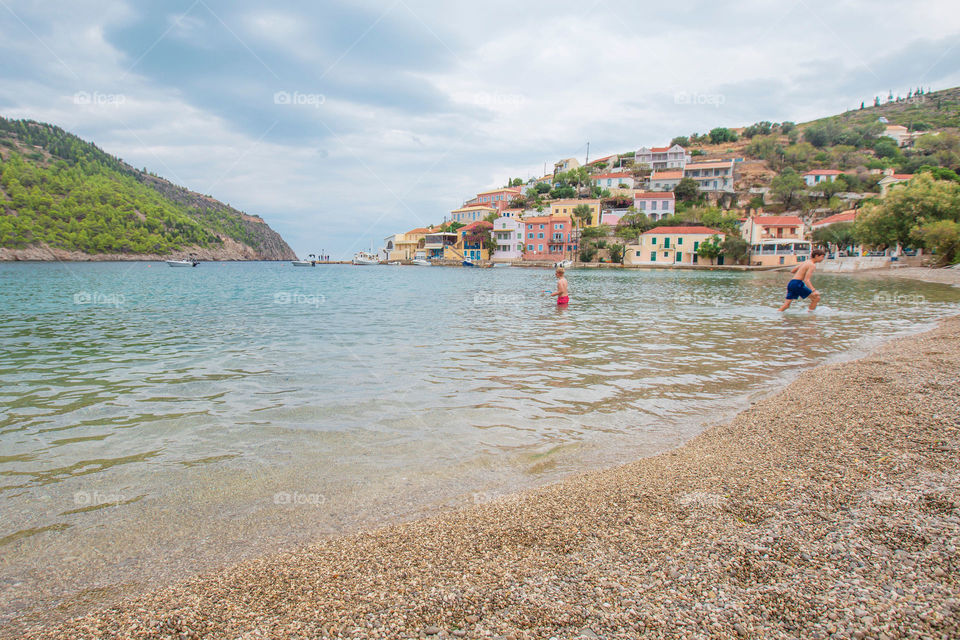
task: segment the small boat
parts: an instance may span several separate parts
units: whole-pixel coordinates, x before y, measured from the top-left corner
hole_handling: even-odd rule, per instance
[[[493,267],[498,268],[512,267],[513,265],[510,263],[499,262],[497,263],[493,263]]]
[[[398,266],[402,264],[400,261],[391,261],[386,264],[393,266]]]
[[[377,265],[381,261],[373,254],[368,252],[360,251],[355,254],[352,261],[352,264],[357,265]]]
[[[291,262],[294,267],[311,267],[315,266],[317,262],[315,254],[309,254],[310,260],[295,260]]]
[[[171,267],[195,267],[200,263],[195,260],[169,260],[165,262]]]
[[[462,261],[462,266],[467,267],[476,267],[477,265],[473,262],[470,260],[466,259]]]
[[[558,268],[568,268],[572,267],[573,263],[573,261],[569,260],[565,260],[563,261],[557,262],[554,266]]]
[[[412,259],[412,264],[418,266],[428,266],[426,267],[432,266],[432,264],[429,260],[423,259],[414,259],[413,261]]]

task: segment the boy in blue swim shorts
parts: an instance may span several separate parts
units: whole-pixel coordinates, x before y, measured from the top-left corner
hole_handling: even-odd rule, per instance
[[[812,273],[816,268],[816,264],[824,260],[825,252],[820,249],[814,249],[809,260],[798,265],[790,271],[796,276],[788,282],[786,300],[779,310],[784,311],[789,308],[794,300],[810,298],[809,311],[814,311],[821,298],[819,293],[813,286],[811,280]]]

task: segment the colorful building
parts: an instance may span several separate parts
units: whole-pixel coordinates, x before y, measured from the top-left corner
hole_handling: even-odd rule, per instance
[[[498,208],[487,205],[474,204],[465,206],[451,211],[451,220],[464,224],[468,224],[485,219],[489,214],[498,212]]]
[[[884,173],[884,177],[877,182],[881,190],[881,197],[886,196],[892,186],[896,184],[907,182],[913,178],[913,174],[897,174],[888,169]]]
[[[507,208],[509,203],[522,195],[522,187],[506,187],[478,193],[476,197],[464,204],[465,206],[478,205],[491,207],[495,208],[498,212]]]
[[[652,220],[656,221],[675,214],[675,194],[672,192],[642,192],[634,194],[634,207],[637,213],[644,213]]]
[[[458,237],[456,244],[445,248],[444,258],[448,260],[457,260],[484,261],[489,259],[489,253],[480,236],[477,232],[486,229],[490,231],[493,227],[493,223],[482,220],[470,224],[457,230]]]
[[[424,244],[425,258],[429,260],[436,260],[445,259],[447,248],[451,246],[455,247],[459,239],[459,234],[455,232],[432,232],[425,235],[424,240]]]
[[[679,145],[674,145],[669,147],[656,147],[652,148],[642,147],[636,151],[634,158],[634,165],[638,167],[645,167],[656,171],[674,169],[679,169],[682,171],[687,163],[691,161],[691,156],[687,153],[683,147]]]
[[[602,189],[634,189],[634,177],[628,173],[619,172],[617,173],[604,173],[595,175],[591,178],[594,184]]]
[[[597,226],[600,224],[601,202],[599,199],[561,199],[551,203],[550,216],[565,216],[574,217],[574,209],[579,206],[584,205],[590,209],[590,221],[585,224],[578,218],[576,223],[580,226]]]
[[[712,261],[701,258],[697,252],[701,243],[710,240],[716,235],[721,241],[725,237],[723,232],[699,225],[689,226],[668,226],[651,229],[641,234],[637,242],[626,246],[624,260],[624,264],[661,265],[668,266],[678,264],[692,265],[703,264],[714,264]],[[714,263],[723,265],[723,259],[721,255]]]
[[[814,186],[819,183],[826,182],[833,182],[842,172],[838,170],[826,169],[815,169],[807,172],[803,174],[803,179],[808,186]]]
[[[411,260],[415,258],[418,250],[424,250],[424,236],[431,231],[427,228],[417,228],[402,234],[397,234],[387,238],[385,247],[387,252],[387,259],[391,261]]]
[[[520,210],[509,210],[504,212],[504,215],[494,221],[492,233],[497,243],[497,248],[492,257],[492,261],[510,261],[522,259],[524,252],[524,240],[526,225],[521,216],[516,213]],[[509,213],[514,215],[505,215]]]
[[[680,181],[684,176],[683,170],[670,170],[668,171],[654,171],[649,180],[650,189],[654,191],[673,191]]]
[[[741,228],[742,237],[749,243],[750,264],[756,266],[789,266],[807,260],[811,252],[811,243],[805,240],[805,230],[803,222],[796,216],[774,216],[758,215],[746,219]]]
[[[683,177],[690,178],[696,181],[700,191],[707,192],[725,192],[730,193],[734,192],[734,160],[719,160],[714,161],[695,163],[687,163],[683,171]]]
[[[577,251],[577,241],[572,219],[570,215],[551,215],[524,218],[525,231],[523,260],[527,260],[556,262],[568,259],[573,259]]]

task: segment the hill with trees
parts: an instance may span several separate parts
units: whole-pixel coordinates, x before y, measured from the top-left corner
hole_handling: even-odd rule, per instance
[[[175,257],[193,254],[202,259],[284,260],[296,257],[286,242],[259,217],[243,213],[207,195],[196,193],[132,166],[56,126],[28,120],[13,120],[0,117],[0,259],[133,259]]]

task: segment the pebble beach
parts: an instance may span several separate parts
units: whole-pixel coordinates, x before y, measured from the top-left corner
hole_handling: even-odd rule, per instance
[[[889,342],[863,359],[809,369],[784,390],[759,401],[728,423],[714,426],[676,450],[614,468],[572,476],[559,483],[420,520],[317,543],[298,552],[265,557],[206,574],[54,626],[32,629],[28,638],[559,638],[939,638],[960,637],[960,383],[960,317],[953,317],[927,332]]]

